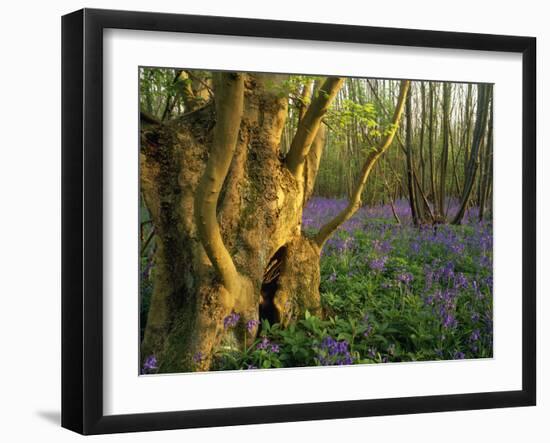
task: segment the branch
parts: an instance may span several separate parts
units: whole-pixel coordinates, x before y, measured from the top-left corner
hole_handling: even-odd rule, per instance
[[[378,148],[370,153],[367,158],[360,173],[358,182],[356,184],[350,199],[346,208],[342,211],[332,220],[323,226],[315,237],[315,241],[320,249],[339,226],[350,218],[357,210],[361,204],[361,197],[365,184],[372,169],[379,158],[391,145],[404,109],[405,101],[410,84],[409,80],[403,80],[401,83],[398,101],[394,111],[391,128],[386,137]]]
[[[150,232],[147,238],[143,244],[140,250],[140,257],[142,257],[148,246],[154,236],[155,232],[153,227]]]
[[[323,117],[320,124],[315,137],[310,147],[309,152],[305,159],[303,170],[304,191],[303,194],[303,208],[309,200],[313,192],[319,168],[321,158],[326,140],[326,127],[330,127]],[[315,81],[312,92],[310,82],[304,88],[304,95],[310,102],[312,94],[317,94],[320,87],[319,81]],[[300,112],[299,121],[301,121],[305,115],[307,109],[304,102]]]
[[[211,87],[203,80],[201,79],[190,71],[185,71],[186,73],[191,79],[196,81],[206,88],[211,98],[212,97],[214,96],[214,94]]]
[[[322,119],[343,83],[343,79],[338,77],[329,77],[322,85],[316,97],[312,100],[310,105],[300,122],[286,158],[286,163],[289,170],[298,180],[302,179],[304,163],[321,123]]]
[[[205,170],[197,188],[194,202],[196,223],[199,238],[207,254],[215,269],[222,279],[223,285],[230,294],[234,294],[237,286],[238,273],[232,259],[223,242],[217,218],[216,211],[219,195],[230,166],[235,150],[243,111],[244,91],[244,80],[242,74],[234,73],[218,73],[214,75],[216,116],[216,122],[211,150]]]
[[[395,209],[394,203],[395,199],[396,194],[397,195],[398,188],[396,185],[396,191],[393,196],[387,180],[384,177],[384,185],[387,191],[390,196],[390,204],[393,216],[396,221],[398,225],[402,225],[399,217]]]
[[[311,88],[312,84],[312,80],[308,79],[304,85],[298,100],[299,104],[299,111],[298,122],[300,122],[304,117],[306,113],[308,106],[309,101],[310,103],[312,92]]]
[[[140,111],[140,123],[142,124],[159,125],[162,123],[158,120],[153,116],[149,114],[144,111]]]
[[[171,94],[169,91],[166,98],[165,108],[162,114],[161,121],[165,121],[167,118],[171,113],[177,101],[177,93]],[[178,83],[178,79],[180,74],[177,70],[175,76],[172,82],[174,84]]]
[[[467,208],[477,172],[479,151],[484,138],[487,126],[488,114],[488,110],[490,99],[490,90],[488,85],[478,85],[478,98],[476,114],[476,121],[474,130],[472,146],[471,147],[470,156],[465,174],[465,179],[463,193],[460,206],[451,224],[461,224]]]
[[[313,142],[306,158],[304,172],[304,206],[312,195],[319,169],[320,162],[326,140],[326,128],[321,125]]]
[[[435,217],[432,210],[430,206],[427,198],[418,179],[417,174],[415,170],[413,170],[413,174],[415,182],[423,200],[424,205],[428,212],[432,223],[435,221]]]
[[[380,108],[384,113],[384,116],[388,118],[389,117],[389,113],[385,108],[382,101],[374,88],[370,82],[371,81],[367,79],[367,83]],[[398,142],[403,153],[406,154],[407,151],[403,142],[399,134],[396,134],[396,139]]]

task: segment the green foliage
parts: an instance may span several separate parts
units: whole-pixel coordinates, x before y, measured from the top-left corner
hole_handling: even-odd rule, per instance
[[[168,103],[170,103],[172,108],[175,103],[179,103],[184,90],[193,84],[193,79],[178,69],[166,68],[155,68],[141,67],[139,73],[140,110],[160,120]],[[199,79],[205,84],[212,76],[211,72],[194,70],[189,72],[194,78]],[[196,100],[203,100],[200,97]]]
[[[323,308],[326,316],[324,320],[306,313],[302,319],[285,329],[278,324],[271,325],[264,319],[260,334],[245,350],[224,346],[216,354],[215,369],[246,369],[315,366],[322,364],[342,364],[342,353],[331,353],[331,347],[326,346],[327,340],[347,346],[346,351],[356,364],[492,357],[492,295],[488,284],[481,283],[491,276],[491,268],[478,265],[483,255],[471,239],[479,235],[467,226],[440,228],[448,231],[439,238],[437,234],[422,242],[418,250],[415,245],[419,235],[417,229],[410,226],[398,231],[387,229],[388,220],[370,219],[369,229],[338,233],[336,238],[321,259],[321,292]],[[452,304],[453,325],[442,313],[439,304],[430,301],[434,294],[453,294],[447,303]],[[382,256],[388,257],[379,269],[371,263]],[[468,246],[458,252],[452,249],[464,244]],[[272,352],[271,345],[276,345],[276,352]]]
[[[339,106],[331,109],[328,114],[327,120],[331,129],[336,132],[336,136],[344,137],[347,133],[347,128],[353,126],[354,130],[358,125],[369,129],[369,131],[376,131],[377,126],[378,126],[376,110],[374,104],[370,103],[361,104],[348,99],[343,99]]]
[[[266,81],[266,89],[277,95],[280,98],[291,95],[296,101],[302,101],[305,105],[309,104],[309,99],[305,100],[297,95],[301,94],[302,86],[321,77],[298,75],[290,75],[284,80],[279,82],[275,82],[271,80]]]

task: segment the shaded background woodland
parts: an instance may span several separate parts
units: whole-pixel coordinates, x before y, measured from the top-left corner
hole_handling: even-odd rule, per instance
[[[481,219],[491,210],[492,180],[492,85],[415,81],[411,85],[404,118],[396,137],[396,149],[390,149],[375,167],[363,194],[363,202],[369,205],[390,203],[401,198],[408,199],[419,222],[448,221],[460,223],[462,214],[450,203],[455,199],[463,204],[465,209],[470,206],[479,206]],[[346,198],[351,194],[368,152],[375,147],[383,135],[381,129],[388,125],[399,88],[399,81],[376,79],[347,78],[324,121],[327,131],[322,157],[314,189],[316,195],[332,198]],[[140,70],[141,110],[159,121],[169,120],[208,102],[213,96],[210,72],[152,68]],[[321,77],[293,76],[278,90],[289,97],[289,111],[280,146],[281,156],[285,156],[296,131],[301,110],[309,101],[314,83]],[[185,97],[192,97],[195,101],[190,110]],[[476,135],[476,120],[480,126]]]

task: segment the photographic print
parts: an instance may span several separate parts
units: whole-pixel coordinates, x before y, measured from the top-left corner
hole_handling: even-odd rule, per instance
[[[62,426],[83,435],[528,406],[536,405],[536,38],[530,37],[130,11],[84,9],[62,16]]]
[[[205,371],[242,370],[492,358],[493,354],[493,137],[493,84],[239,72],[222,72],[180,68],[139,67],[140,158],[139,245],[140,255],[140,375]]]

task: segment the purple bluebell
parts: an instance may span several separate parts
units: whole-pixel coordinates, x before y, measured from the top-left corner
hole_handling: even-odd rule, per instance
[[[386,256],[382,256],[382,257],[371,259],[369,262],[369,267],[374,271],[378,272],[382,272],[385,270],[385,266],[388,259],[388,257]]]
[[[224,328],[226,329],[231,328],[236,326],[240,318],[240,315],[234,312],[232,312],[232,313],[224,318]]]
[[[350,353],[349,348],[349,343],[345,340],[338,341],[330,336],[324,338],[319,347],[317,357],[321,365],[325,366],[332,365],[348,365],[353,364],[353,358]]]
[[[148,374],[158,369],[158,363],[157,358],[153,355],[149,355],[145,360],[143,364],[142,373]]]
[[[257,349],[262,350],[267,350],[270,345],[270,341],[269,340],[267,337],[263,337],[261,341],[256,345]]]
[[[259,321],[254,319],[253,319],[246,321],[246,328],[248,332],[252,332],[259,324]]]
[[[414,278],[412,274],[408,272],[402,272],[398,274],[397,275],[396,277],[399,282],[404,284],[406,285],[410,284],[413,280],[413,278]]]

